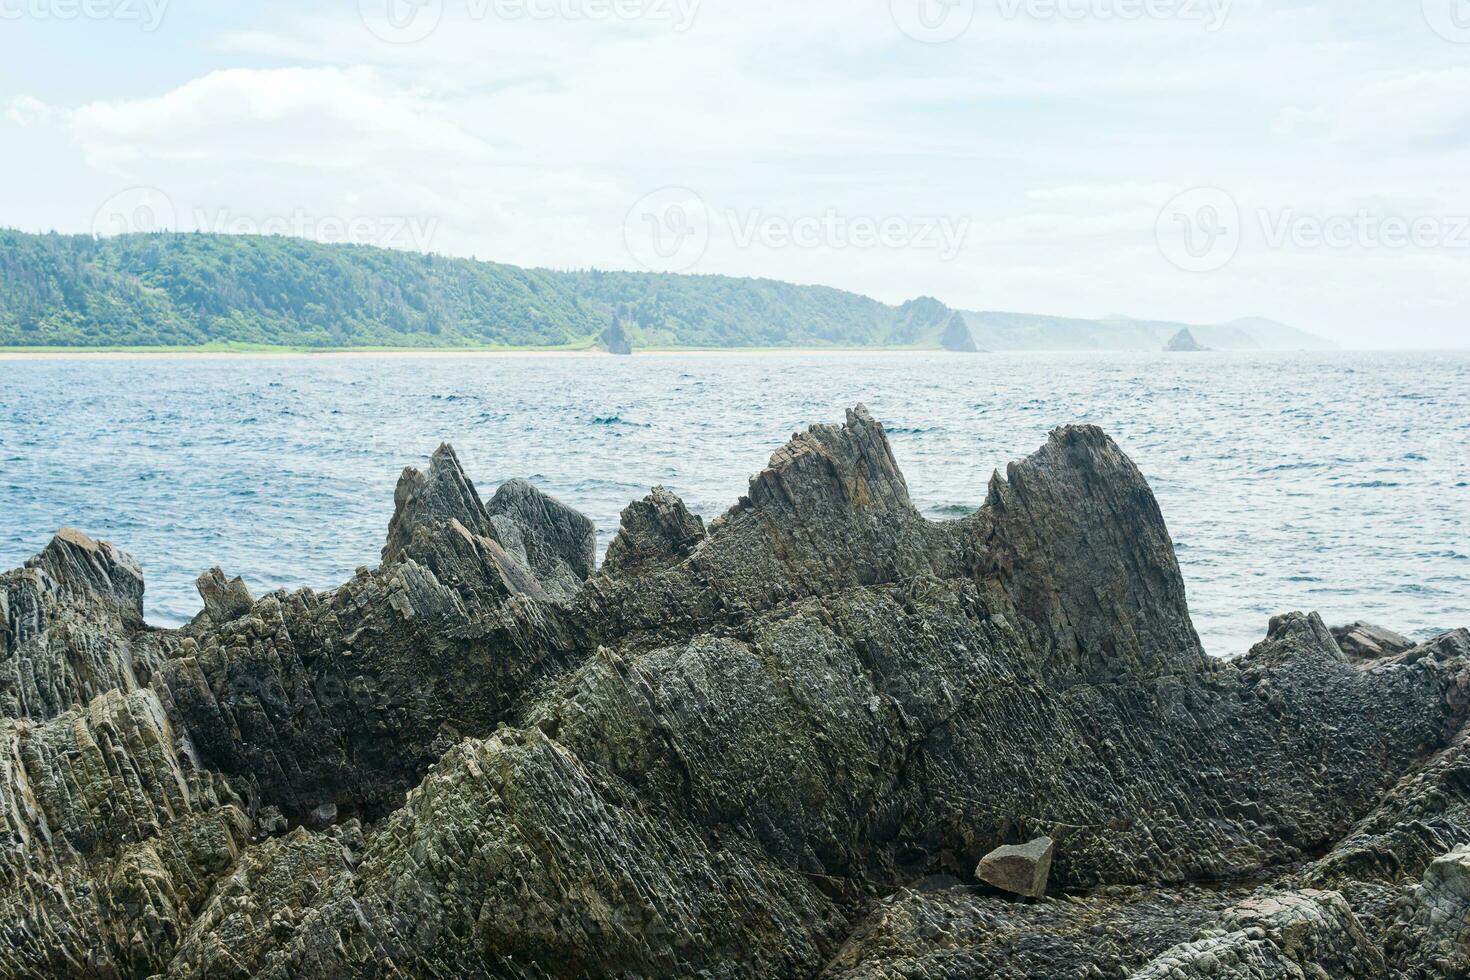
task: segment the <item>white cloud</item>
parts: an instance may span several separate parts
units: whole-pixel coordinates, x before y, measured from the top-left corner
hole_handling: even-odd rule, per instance
[[[6,116],[10,121],[21,127],[40,126],[49,123],[53,114],[52,108],[34,97],[26,96],[18,96],[11,99],[7,107]]]
[[[434,249],[529,265],[632,267],[621,230],[630,205],[664,185],[693,187],[716,213],[753,210],[788,219],[835,210],[846,216],[936,215],[974,223],[963,252],[951,263],[919,251],[744,248],[717,239],[697,270],[821,282],[896,299],[931,292],[957,305],[1078,314],[1112,312],[1206,320],[1264,311],[1352,341],[1457,337],[1470,286],[1448,273],[1461,258],[1415,251],[1398,255],[1286,254],[1244,246],[1236,262],[1213,276],[1184,275],[1164,262],[1152,238],[1159,209],[1179,191],[1200,185],[1227,188],[1249,217],[1260,209],[1339,214],[1365,207],[1407,216],[1470,211],[1460,174],[1470,162],[1467,69],[1416,13],[1355,0],[1236,1],[1222,30],[1182,22],[1084,23],[999,18],[988,3],[970,33],[947,45],[921,45],[901,35],[884,0],[702,0],[691,28],[681,34],[662,22],[470,18],[468,0],[444,0],[445,20],[419,44],[386,44],[363,27],[354,4],[242,14],[208,37],[197,54],[209,69],[117,97],[98,84],[91,99],[61,98],[38,77],[31,92],[5,102],[10,124],[69,134],[77,159],[94,168],[99,199],[136,183],[165,189],[184,216],[223,209],[246,214],[404,215],[435,221]],[[32,165],[20,211],[75,198],[75,188],[50,186],[46,167]],[[1401,314],[1385,326],[1378,311],[1396,305]]]
[[[393,84],[372,68],[234,69],[213,72],[155,98],[93,102],[65,113],[72,137],[97,166],[108,167],[149,160],[201,162],[279,162],[307,168],[351,169],[387,156],[402,159],[409,155],[447,155],[460,160],[486,159],[492,155],[491,146],[467,134],[439,105]]]

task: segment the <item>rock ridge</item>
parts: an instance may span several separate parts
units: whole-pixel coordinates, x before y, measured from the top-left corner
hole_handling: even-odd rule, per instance
[[[117,548],[65,530],[36,558],[0,581],[0,975],[23,977],[747,977],[936,978],[1470,976],[1470,632],[1417,643],[1363,623],[1333,630],[1312,613],[1283,613],[1246,656],[1216,662],[1201,650],[1165,519],[1137,466],[1097,427],[1058,428],[1038,452],[993,476],[985,506],[962,520],[934,524],[916,512],[882,425],[860,405],[839,425],[815,425],[777,450],[734,508],[708,524],[662,487],[629,506],[600,569],[590,521],[521,480],[483,501],[449,445],[400,478],[381,562],[331,592],[253,593],[215,568],[199,579],[205,611],[182,630],[153,630],[142,622],[143,573]]]

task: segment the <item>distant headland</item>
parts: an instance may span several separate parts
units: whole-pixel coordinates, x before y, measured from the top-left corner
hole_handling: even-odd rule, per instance
[[[573,352],[670,350],[879,349],[978,351],[1069,350],[1158,350],[1184,328],[1215,350],[1291,350],[1332,348],[1324,339],[1260,317],[1216,326],[1114,317],[1092,320],[1016,313],[960,311],[926,296],[895,306],[850,291],[761,279],[588,270],[529,269],[491,262],[291,238],[189,233],[128,235],[109,238],[0,231],[0,352],[130,351],[243,353],[418,350]]]

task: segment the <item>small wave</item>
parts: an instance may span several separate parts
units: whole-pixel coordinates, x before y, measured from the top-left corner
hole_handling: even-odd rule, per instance
[[[1267,473],[1276,472],[1321,469],[1327,465],[1323,463],[1299,462],[1297,463],[1286,463],[1261,469],[1260,472]]]
[[[605,417],[594,417],[590,423],[597,426],[643,428],[652,428],[652,425],[647,423],[639,423],[624,419],[619,416],[609,416]]]

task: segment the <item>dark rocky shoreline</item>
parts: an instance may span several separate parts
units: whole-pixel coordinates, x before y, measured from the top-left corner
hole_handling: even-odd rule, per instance
[[[199,580],[206,611],[178,631],[144,625],[142,572],[121,550],[68,530],[0,586],[0,976],[381,977],[1320,978],[1470,976],[1470,633],[1459,630],[1418,646],[1362,623],[1332,631],[1314,615],[1281,615],[1249,655],[1229,663],[1206,658],[1191,624],[1172,543],[1149,487],[1121,450],[1095,427],[1068,427],[992,482],[986,506],[963,520],[934,524],[915,512],[881,426],[859,407],[842,426],[815,426],[778,450],[737,506],[707,526],[665,490],[629,507],[603,567],[594,568],[591,522],[520,481],[483,502],[448,446],[400,481],[383,561],[332,592],[252,594],[216,569]],[[976,863],[994,849],[1046,837],[1056,842],[1047,899],[1024,901],[976,881]]]

